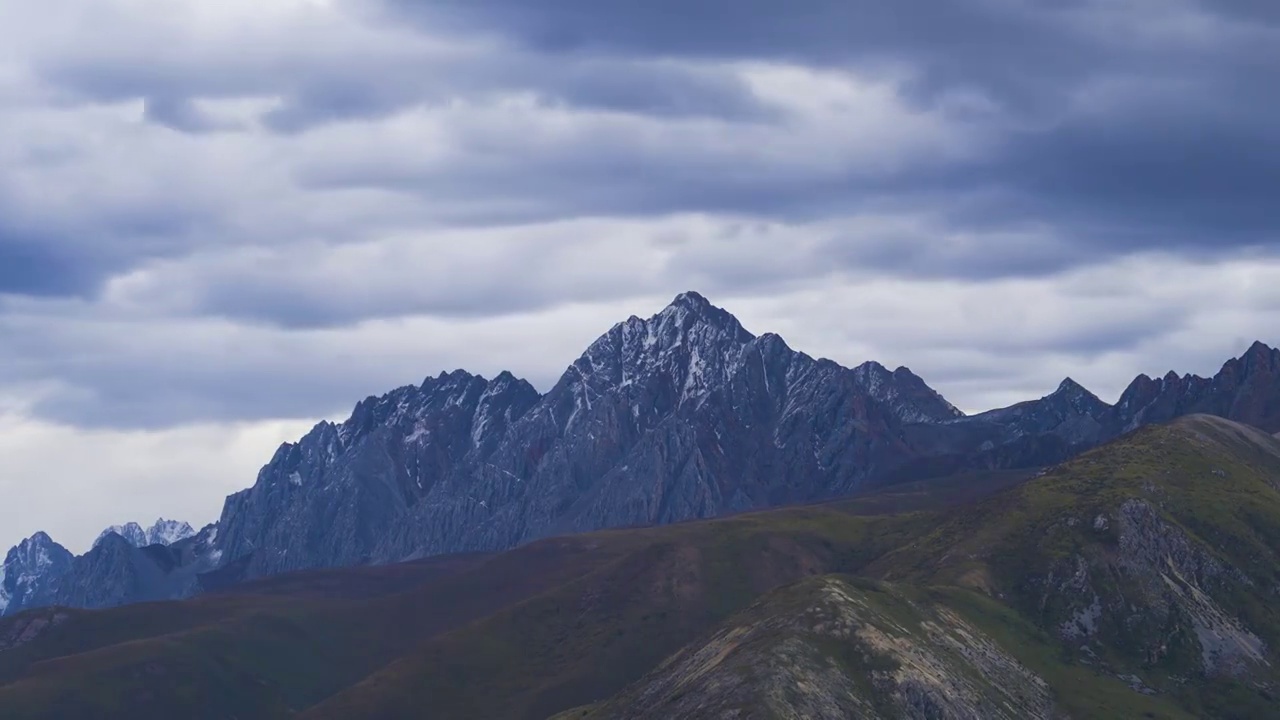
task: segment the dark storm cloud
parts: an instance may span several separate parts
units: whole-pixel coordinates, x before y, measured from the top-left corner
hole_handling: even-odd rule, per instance
[[[536,51],[566,55],[594,53],[724,59],[771,60],[837,66],[860,62],[910,62],[923,72],[921,88],[942,89],[958,83],[976,81],[1008,98],[1030,101],[1129,53],[1078,33],[1064,32],[1061,26],[1067,13],[1086,4],[1079,2],[1044,4],[982,0],[904,0],[894,3],[840,0],[745,0],[621,0],[604,5],[586,0],[552,0],[532,4],[511,0],[456,0],[432,3],[383,0],[392,16],[420,21],[424,28],[454,27],[469,31],[499,32]]]
[[[919,112],[936,111],[962,133],[981,135],[982,152],[956,157],[924,158],[871,171],[852,158],[846,168],[780,170],[766,162],[752,163],[678,138],[656,145],[622,135],[585,133],[572,144],[541,149],[513,123],[508,144],[477,137],[447,166],[320,158],[295,170],[302,191],[388,190],[419,196],[433,221],[457,225],[524,223],[585,216],[645,217],[681,212],[742,214],[789,222],[812,222],[870,211],[927,212],[946,221],[957,235],[946,241],[890,236],[831,240],[833,261],[909,275],[976,279],[1047,274],[1124,253],[1173,246],[1192,252],[1267,246],[1280,222],[1280,205],[1269,200],[1280,166],[1280,100],[1271,89],[1280,49],[1267,27],[1243,25],[1275,15],[1264,3],[1190,4],[912,0],[896,3],[751,0],[744,4],[716,0],[597,3],[575,0],[528,3],[500,0],[422,4],[390,0],[381,4],[393,17],[419,20],[425,35],[451,26],[463,37],[499,38],[504,43],[450,54],[402,38],[386,44],[341,45],[342,55],[288,47],[278,55],[175,44],[157,59],[143,46],[102,54],[72,51],[34,64],[40,77],[71,96],[98,101],[143,98],[145,119],[189,134],[236,128],[208,117],[195,99],[271,96],[279,103],[260,117],[274,133],[302,133],[330,123],[377,120],[411,108],[527,91],[546,107],[617,112],[653,119],[714,118],[724,123],[726,136],[755,125],[775,128],[778,135],[817,130],[787,128],[785,112],[758,97],[734,71],[708,61],[774,61],[871,74],[905,72],[908,105]],[[264,292],[253,316],[307,316],[307,323],[326,323],[323,308],[305,312]],[[119,246],[99,253],[139,264],[149,258],[121,231],[101,241]],[[975,116],[943,108],[956,91],[976,93],[992,105]],[[1088,94],[1117,81],[1131,88],[1091,109]],[[268,236],[298,229],[264,226],[253,231]],[[743,134],[743,144],[767,144],[769,137]],[[244,316],[247,293],[231,314]],[[1023,232],[1034,224],[1052,232]]]
[[[395,378],[350,370],[357,358],[290,371],[348,341],[271,353],[299,335],[352,332],[414,314],[448,318],[453,327],[695,289],[733,300],[885,279],[914,289],[1026,280],[1050,284],[1084,267],[1103,268],[1151,250],[1206,262],[1269,253],[1280,225],[1280,96],[1273,90],[1280,59],[1280,11],[1274,3],[1116,0],[689,1],[346,0],[258,15],[248,2],[196,23],[180,9],[153,22],[106,1],[102,16],[124,29],[34,45],[15,71],[0,76],[0,295],[101,305],[105,314],[162,317],[180,350],[183,324],[240,327],[255,339],[205,340],[206,355],[182,355],[157,336],[146,353],[95,356],[115,341],[97,338],[26,350],[11,381],[66,385],[35,406],[44,416],[88,424],[161,425],[185,420],[316,413],[315,398],[377,390]],[[957,321],[955,342],[1016,358],[1130,352],[1182,331],[1186,306],[1154,303],[1150,312],[1063,327],[1049,334],[989,332],[982,313]],[[219,352],[242,342],[262,351],[237,370]],[[459,242],[492,249],[470,258],[448,250]],[[398,365],[396,378],[410,377],[433,358]],[[46,113],[19,125],[23,101]],[[570,358],[578,348],[567,344],[543,368]],[[93,327],[75,326],[66,337],[93,335]]]
[[[820,0],[728,2],[724,0],[594,3],[583,0],[555,0],[534,4],[497,0],[424,4],[390,0],[385,5],[396,16],[479,31],[496,32],[541,53],[571,57],[588,54],[783,61],[837,68],[903,66],[915,74],[908,86],[916,103],[929,107],[956,90],[978,90],[998,104],[999,115],[986,118],[999,136],[985,156],[968,161],[875,176],[822,177],[787,184],[675,164],[654,169],[646,159],[584,147],[585,165],[563,156],[529,170],[530,179],[574,169],[591,180],[577,196],[568,188],[542,187],[542,194],[576,198],[574,210],[640,213],[698,209],[751,212],[793,219],[854,212],[870,202],[973,191],[988,199],[954,215],[957,225],[1036,221],[1053,224],[1085,255],[1165,246],[1224,248],[1273,243],[1280,220],[1280,205],[1270,200],[1280,176],[1280,94],[1274,93],[1275,73],[1280,64],[1280,31],[1257,22],[1275,22],[1274,3],[1021,2],[913,0],[885,3]],[[1123,95],[1091,110],[1079,107],[1112,85]],[[1015,258],[1010,271],[1026,266]],[[514,172],[505,181],[520,183]]]
[[[82,262],[37,233],[19,228],[7,228],[0,222],[0,294],[25,295],[37,297],[51,297],[83,294],[93,287],[99,271],[92,263]]]
[[[728,72],[701,70],[649,58],[633,59],[587,56],[555,59],[501,48],[486,54],[437,55],[412,45],[393,49],[367,48],[346,57],[331,55],[274,58],[257,62],[237,57],[226,47],[227,57],[174,54],[161,60],[144,54],[125,54],[106,59],[92,55],[50,58],[37,67],[43,79],[73,96],[101,102],[146,98],[149,120],[181,130],[200,133],[210,129],[210,121],[191,105],[192,99],[259,95],[278,97],[281,104],[263,117],[268,129],[293,134],[327,123],[349,120],[376,120],[414,106],[443,104],[453,99],[522,91],[532,92],[546,102],[574,108],[608,110],[671,117],[707,116],[748,120],[769,114],[738,79]]]
[[[191,249],[196,228],[213,228],[212,219],[196,208],[173,207],[157,197],[156,202],[137,205],[126,204],[83,211],[83,217],[70,213],[54,217],[42,217],[39,213],[17,212],[18,201],[6,198],[0,186],[0,295],[22,295],[36,297],[94,297],[108,278],[136,267],[147,260],[184,254]],[[4,217],[5,208],[13,209],[12,216]]]

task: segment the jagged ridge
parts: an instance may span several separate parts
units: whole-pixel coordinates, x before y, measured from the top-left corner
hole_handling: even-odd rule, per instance
[[[187,594],[246,578],[302,569],[400,560],[450,552],[504,549],[547,535],[629,525],[667,523],[777,505],[826,499],[883,483],[982,469],[1038,467],[1058,463],[1135,427],[1193,412],[1213,413],[1280,431],[1280,352],[1258,343],[1211,379],[1170,375],[1158,381],[1140,375],[1112,407],[1070,379],[1046,397],[967,418],[906,367],[892,371],[872,361],[851,369],[792,350],[777,334],[752,335],[731,315],[696,293],[684,293],[651,319],[628,318],[594,342],[545,395],[506,371],[491,380],[458,369],[359,403],[347,422],[319,424],[299,442],[282,445],[251,488],[229,497],[217,524],[172,546],[171,552],[91,554],[76,559],[74,577],[111,577],[100,565],[109,555],[121,574],[164,578],[163,582],[123,582],[98,601],[127,602],[134,587],[148,586],[147,597],[166,592]],[[18,604],[0,594],[9,612],[35,603],[88,597],[50,574],[42,579],[27,583],[46,587]],[[132,524],[115,529],[137,550],[157,538]]]

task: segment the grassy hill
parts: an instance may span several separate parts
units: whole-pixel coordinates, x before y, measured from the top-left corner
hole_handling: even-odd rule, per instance
[[[195,718],[649,718],[891,717],[1255,718],[1276,714],[1280,639],[1280,440],[1243,426],[1202,416],[1141,430],[1028,480],[1024,474],[980,473],[894,487],[870,497],[665,527],[602,532],[535,543],[508,553],[286,576],[189,601],[90,612],[46,610],[0,621],[0,718],[181,716]]]

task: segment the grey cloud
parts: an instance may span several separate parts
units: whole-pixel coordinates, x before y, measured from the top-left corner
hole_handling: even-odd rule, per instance
[[[196,42],[140,17],[118,18],[127,30],[29,50],[18,74],[41,86],[27,95],[0,86],[0,296],[82,297],[81,317],[115,313],[139,324],[121,333],[155,333],[132,354],[66,317],[58,343],[30,328],[15,336],[4,382],[62,383],[36,407],[44,415],[72,422],[161,424],[207,418],[329,412],[315,400],[377,391],[438,367],[518,356],[498,340],[467,356],[423,347],[454,343],[467,326],[696,288],[725,303],[883,278],[928,295],[937,287],[1019,279],[1048,285],[1085,268],[1103,270],[1134,254],[1161,251],[1208,264],[1246,256],[1273,262],[1280,209],[1271,196],[1280,184],[1280,102],[1272,88],[1280,51],[1275,4],[1244,2],[913,0],[902,2],[618,2],[477,0],[432,4],[339,0],[323,24],[260,28],[243,44],[212,33]],[[956,322],[954,339],[875,328],[883,348],[975,347],[1020,358],[1136,353],[1199,328],[1181,321],[1184,304],[1062,327],[1051,333],[982,334],[983,322]],[[830,101],[804,89],[783,101],[750,84],[750,70],[764,67],[894,84]],[[351,369],[390,342],[351,340],[405,315],[432,315],[437,336],[387,362],[395,371]],[[494,254],[469,261],[444,252],[378,256],[349,263],[351,248],[425,247],[458,239],[479,244],[496,237]],[[588,338],[575,335],[535,372],[543,381]],[[245,334],[189,339],[182,325],[238,328]],[[230,125],[215,110],[251,99],[258,104]],[[582,248],[597,243],[587,266],[569,250],[529,255],[528,247]],[[246,342],[254,345],[240,366],[226,359]],[[582,325],[596,333],[623,314]],[[357,12],[375,6],[389,13],[374,21]],[[420,20],[416,34],[392,21]],[[249,247],[245,262],[222,261]],[[16,317],[6,299],[0,319]]]
[[[415,195],[421,207],[412,221],[484,226],[595,216],[645,217],[683,212],[746,215],[800,224],[876,211],[945,218],[948,238],[832,238],[831,255],[846,266],[930,277],[981,278],[1042,275],[1171,242],[1190,249],[1268,245],[1277,210],[1264,196],[1276,177],[1275,108],[1262,92],[1266,73],[1248,67],[1274,55],[1253,33],[1233,46],[1217,35],[1238,30],[1222,17],[1172,8],[1205,25],[1208,39],[1181,58],[1169,39],[1122,43],[1100,26],[1106,19],[1135,23],[1150,7],[1135,1],[1107,6],[1073,2],[1050,9],[1025,4],[906,2],[893,5],[805,0],[800,7],[759,1],[729,13],[719,2],[680,3],[681,22],[671,22],[672,4],[624,2],[590,10],[576,0],[529,6],[496,0],[412,8],[488,38],[495,30],[521,46],[442,52],[397,34],[382,48],[354,15],[361,40],[335,44],[349,52],[341,58],[285,43],[279,52],[170,48],[159,63],[144,48],[103,57],[92,48],[37,62],[39,76],[68,92],[99,101],[146,97],[146,118],[188,133],[222,129],[196,107],[194,99],[276,95],[282,102],[262,118],[276,132],[299,133],[336,121],[372,122],[408,108],[528,89],[547,105],[634,113],[653,122],[645,143],[626,130],[601,130],[586,123],[571,143],[543,146],[517,123],[487,131],[458,129],[456,157],[437,167],[372,155],[366,162],[316,153],[294,168],[300,205],[314,192],[388,192]],[[818,156],[782,167],[776,158],[751,158],[750,150],[807,132],[816,144],[840,142],[839,128],[793,128],[717,59],[781,61],[878,72],[897,63],[916,73],[914,100],[939,118],[958,146],[980,137],[981,151],[956,158],[921,150],[919,158],[870,169],[854,156],[841,168]],[[133,234],[183,236],[187,246],[242,242],[306,232],[303,221],[272,218],[256,227],[231,227],[216,206],[199,219],[202,239],[173,224],[170,196],[128,219],[87,215],[79,226],[95,228],[120,261],[96,276],[155,258]],[[309,325],[357,320],[307,296],[226,291],[234,316],[292,317]],[[1069,107],[1073,97],[1116,74],[1140,85],[1179,76],[1183,85],[1171,96],[1083,115]],[[673,133],[671,119],[713,117],[740,153],[696,135]],[[945,106],[950,92],[975,88],[995,99],[993,109],[975,118]],[[332,225],[325,235],[360,235],[360,227]],[[252,141],[268,145],[272,138],[251,133]]]
[[[18,228],[6,228],[0,220],[0,296],[7,294],[45,297],[82,294],[94,285],[95,268],[66,253],[37,232]]]
[[[955,84],[978,84],[1010,101],[1034,104],[1046,93],[1060,93],[1065,85],[1087,75],[1103,63],[1116,62],[1131,54],[1122,46],[1105,43],[1087,33],[1063,31],[1069,20],[1088,7],[1076,1],[1049,6],[1015,2],[912,0],[890,3],[838,0],[798,0],[794,2],[706,0],[620,0],[604,6],[585,0],[553,0],[532,5],[514,0],[488,0],[417,3],[406,0],[382,0],[391,16],[420,21],[424,28],[454,27],[466,31],[495,31],[538,51],[568,56],[586,53],[790,61],[828,65],[911,62],[921,74],[918,87],[927,94]]]
[[[197,134],[223,130],[238,129],[233,125],[219,123],[211,119],[197,108],[190,98],[153,95],[146,98],[144,102],[144,117],[151,122],[182,132]]]
[[[162,62],[143,53],[105,58],[91,53],[46,59],[36,69],[44,80],[72,96],[99,102],[147,98],[149,120],[184,131],[205,132],[210,122],[191,106],[194,98],[277,97],[281,104],[262,117],[267,129],[292,134],[331,122],[380,119],[414,106],[446,103],[453,99],[522,91],[533,93],[550,103],[576,108],[639,113],[671,117],[704,116],[746,120],[767,118],[770,112],[728,71],[648,58],[634,59],[600,57],[552,58],[502,47],[485,54],[459,51],[451,54],[402,42],[388,47],[357,47],[346,56],[318,55],[313,51],[281,49],[279,55],[244,58],[230,44],[217,55],[190,55],[168,48]]]

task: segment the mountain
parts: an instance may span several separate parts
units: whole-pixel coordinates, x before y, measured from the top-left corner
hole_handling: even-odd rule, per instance
[[[31,605],[33,599],[41,594],[48,578],[61,576],[70,567],[73,557],[71,553],[41,531],[9,550],[0,569],[0,615]]]
[[[907,422],[952,420],[961,414],[906,369],[890,372],[873,363],[854,370],[792,350],[776,335],[753,336],[734,317],[695,293],[686,293],[649,320],[631,317],[594,342],[545,396],[507,373],[491,381],[459,371],[361,403],[347,423],[320,425],[298,444],[283,446],[252,488],[229,499],[222,514],[220,544],[229,562],[242,562],[246,578],[291,570],[397,560],[453,552],[506,549],[540,537],[610,527],[667,523],[835,496],[861,487],[882,469],[900,464],[911,452],[899,439],[899,427]]]
[[[1118,415],[1125,419],[1126,429],[1144,424],[1164,422],[1182,416],[1197,413],[1209,414],[1236,420],[1273,433],[1280,432],[1280,349],[1274,349],[1257,341],[1240,358],[1229,360],[1213,378],[1204,378],[1193,375],[1177,376],[1173,371],[1157,381],[1141,374],[1125,391],[1116,406]]]
[[[395,562],[450,553],[499,551],[550,536],[608,528],[665,524],[835,498],[887,485],[971,473],[1051,467],[1143,425],[1193,413],[1210,413],[1280,432],[1280,352],[1258,343],[1211,379],[1171,375],[1159,381],[1139,376],[1113,407],[1068,377],[1049,396],[967,417],[907,368],[891,370],[873,361],[849,368],[793,350],[776,334],[753,335],[729,313],[691,291],[648,319],[630,317],[594,341],[545,395],[506,371],[489,380],[458,369],[359,403],[344,423],[321,422],[299,441],[281,446],[250,488],[228,497],[218,522],[185,547],[191,528],[162,522],[145,531],[135,523],[110,529],[140,551],[151,545],[170,545],[173,552],[105,552],[79,557],[65,583],[50,576],[8,612],[40,602],[121,602],[179,596],[297,570]],[[93,578],[98,590],[74,587]]]
[[[118,525],[110,527],[103,531],[95,541],[94,546],[100,544],[108,535],[113,534],[119,535],[136,548],[141,548],[151,545],[160,545],[169,546],[181,540],[194,536],[196,532],[188,523],[160,518],[149,528],[145,530],[136,522],[130,522],[124,525]]]
[[[424,707],[440,718],[639,720],[652,718],[899,717],[1216,720],[1271,717],[1280,687],[1280,608],[1280,440],[1248,426],[1200,415],[1137,430],[1033,477],[988,473],[895,486],[838,502],[657,527],[614,530],[536,541],[504,553],[448,556],[394,565],[317,571],[266,578],[189,600],[92,612],[47,608],[0,620],[0,716],[17,720],[70,717],[402,718],[420,717]]]
[[[134,547],[141,548],[151,544],[148,540],[146,531],[136,522],[130,522],[124,525],[116,525],[105,529],[93,543],[94,548],[102,543],[108,536],[117,535]]]
[[[1114,406],[1105,402],[1070,378],[1065,379],[1054,392],[1039,399],[940,423],[917,423],[908,427],[905,440],[913,449],[914,459],[893,473],[890,479],[913,479],[981,468],[1016,468],[1054,465],[1141,426],[1162,423],[1192,414],[1210,414],[1254,426],[1272,433],[1280,431],[1280,351],[1259,342],[1252,345],[1242,357],[1227,361],[1213,378],[1170,373],[1159,381],[1142,374],[1131,383]]]
[[[92,609],[112,607],[128,603],[188,597],[206,589],[199,576],[217,569],[219,557],[209,543],[216,535],[216,527],[210,526],[198,534],[191,534],[189,524],[161,519],[145,532],[134,522],[106,529],[85,555],[75,556],[41,532],[10,551],[2,572],[5,579],[13,579],[13,589],[0,590],[0,616],[52,605]]]

